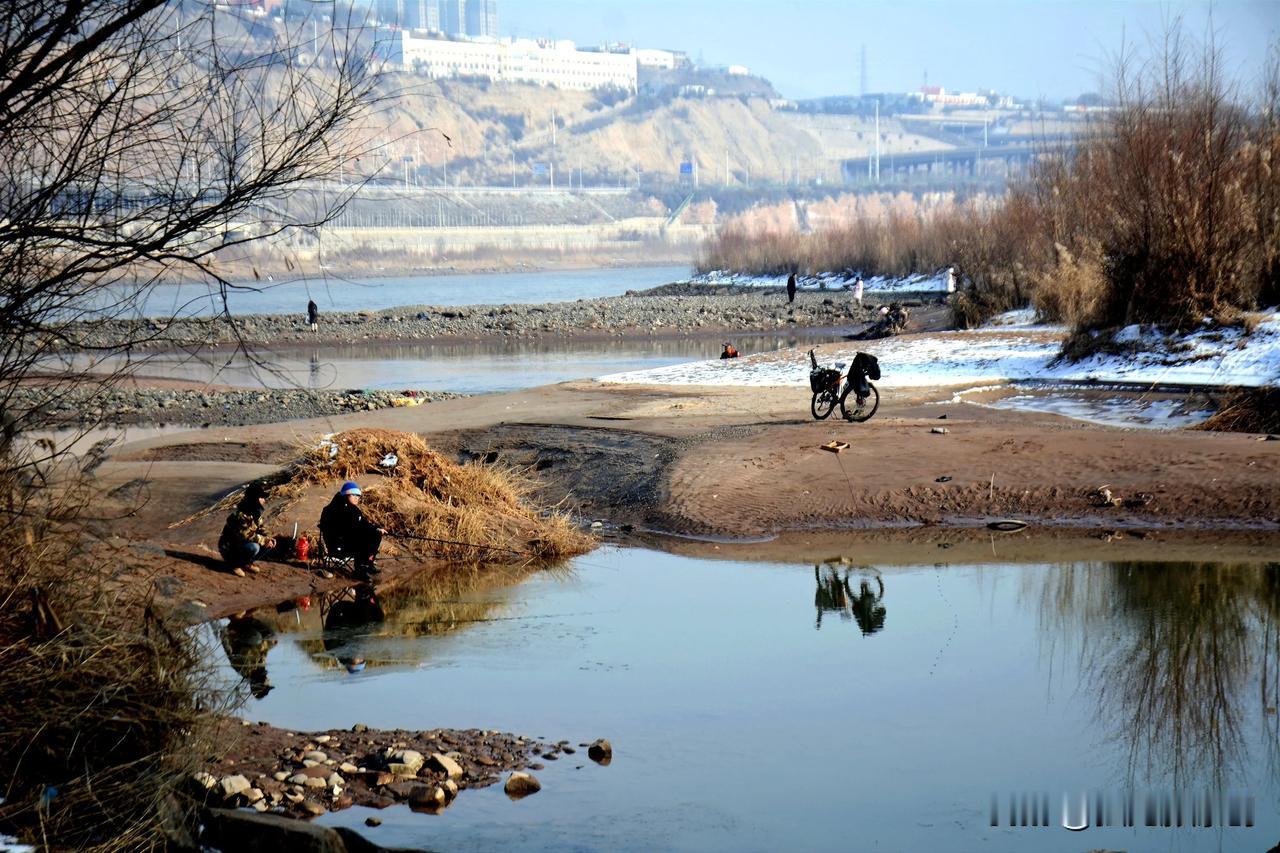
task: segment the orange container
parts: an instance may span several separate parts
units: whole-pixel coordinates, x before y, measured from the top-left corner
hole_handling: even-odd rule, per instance
[[[295,549],[296,559],[304,563],[308,561],[309,553],[309,541],[305,536],[301,536],[296,539]]]

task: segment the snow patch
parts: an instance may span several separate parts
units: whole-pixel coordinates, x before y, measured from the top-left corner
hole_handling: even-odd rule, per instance
[[[850,362],[857,351],[865,350],[879,359],[884,378],[876,384],[882,389],[987,384],[1021,380],[1098,381],[1220,386],[1227,385],[1259,386],[1280,384],[1280,318],[1273,310],[1248,337],[1238,328],[1214,328],[1171,337],[1149,327],[1127,327],[1115,339],[1135,346],[1136,353],[1100,354],[1075,363],[1057,361],[1063,332],[1055,327],[1033,326],[901,336],[878,341],[823,344],[818,353],[819,363]],[[602,382],[626,384],[772,386],[808,386],[809,362],[806,352],[798,349],[747,356],[739,359],[688,363],[599,377]]]
[[[875,294],[947,293],[946,270],[931,274],[922,274],[898,278],[879,276],[864,279],[864,295]],[[689,280],[692,284],[780,288],[786,286],[788,275],[770,276],[744,274],[725,271],[713,271],[695,276]],[[852,290],[857,278],[856,274],[843,272],[827,272],[811,275],[797,276],[797,287],[801,290]]]

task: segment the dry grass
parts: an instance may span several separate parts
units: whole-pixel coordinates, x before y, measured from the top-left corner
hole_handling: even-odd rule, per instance
[[[404,549],[421,557],[436,557],[461,562],[491,562],[552,561],[584,553],[595,546],[594,539],[580,530],[566,515],[532,503],[533,481],[522,471],[473,463],[459,465],[430,448],[422,438],[412,433],[378,429],[357,429],[335,434],[316,446],[306,447],[301,457],[268,482],[273,499],[287,507],[315,485],[337,485],[346,480],[359,480],[365,493],[362,505],[368,518],[390,531]],[[236,492],[201,514],[228,509],[239,499]],[[393,456],[395,465],[381,464]]]
[[[1231,391],[1217,412],[1210,419],[1192,428],[1209,431],[1280,434],[1280,388],[1242,388]]]
[[[222,709],[223,699],[210,690],[200,648],[183,626],[151,607],[144,590],[116,588],[111,579],[120,564],[86,548],[91,509],[99,498],[83,479],[64,471],[58,485],[39,484],[28,477],[14,477],[0,487],[0,504],[7,521],[0,529],[0,547],[5,550],[4,595],[0,602],[0,669],[5,675],[4,700],[0,705],[0,764],[5,782],[0,824],[33,843],[63,849],[122,851],[164,849],[167,833],[183,833],[195,805],[177,795],[179,784],[211,753],[213,712]]]

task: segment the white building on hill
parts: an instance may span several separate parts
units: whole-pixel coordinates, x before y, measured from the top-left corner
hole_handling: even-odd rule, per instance
[[[455,40],[436,38],[410,32],[400,32],[398,57],[393,39],[391,60],[402,63],[404,67],[433,78],[479,77],[497,81],[527,82],[567,89],[587,90],[611,86],[634,91],[637,86],[637,60],[635,54],[594,50],[579,50],[573,42],[525,39],[496,39]]]

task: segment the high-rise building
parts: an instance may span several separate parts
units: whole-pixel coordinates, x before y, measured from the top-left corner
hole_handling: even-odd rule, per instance
[[[382,23],[397,26],[402,29],[440,31],[440,10],[436,0],[378,0],[375,6],[378,18]]]
[[[474,37],[498,37],[496,0],[465,0],[465,30],[467,35]]]
[[[409,0],[417,12],[416,21],[414,28],[437,32],[441,30],[440,10],[436,0]]]
[[[448,35],[466,35],[466,15],[465,0],[441,0],[439,16],[441,30]]]

